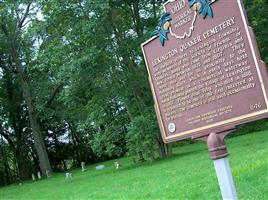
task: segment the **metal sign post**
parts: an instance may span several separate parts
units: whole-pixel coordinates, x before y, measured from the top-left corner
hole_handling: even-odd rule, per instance
[[[221,138],[221,136],[215,133],[211,133],[208,138],[207,141],[208,147],[210,154],[210,155],[213,160],[214,165],[216,172],[222,196],[223,200],[237,200],[237,194],[230,167],[228,158],[228,154],[227,149],[224,143],[224,137]]]
[[[228,158],[226,157],[221,159],[215,160],[213,161],[217,176],[221,192],[223,200],[224,199],[234,199],[234,200],[238,199],[237,196],[236,190],[231,172]]]

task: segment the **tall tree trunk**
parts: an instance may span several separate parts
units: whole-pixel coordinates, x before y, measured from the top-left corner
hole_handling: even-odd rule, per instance
[[[77,167],[80,166],[80,165],[82,161],[82,152],[81,147],[80,140],[77,136],[75,131],[71,123],[68,122],[68,124],[70,131],[70,135],[72,139],[73,143],[73,144],[75,147],[74,152],[75,150],[77,165]]]
[[[8,166],[6,158],[6,155],[3,149],[4,148],[0,146],[0,155],[2,158],[3,163],[3,167],[2,171],[3,173],[3,179],[4,180],[0,181],[1,184],[1,182],[5,185],[7,185],[10,181],[9,173],[8,170]],[[1,134],[0,137],[2,143],[3,141],[3,139]]]
[[[128,52],[124,52],[120,55],[122,58],[122,62],[124,66],[125,66],[124,71],[126,71],[126,78],[129,79],[129,73],[133,73],[133,77],[136,73],[137,75],[136,67],[134,62],[130,57],[130,53]],[[121,30],[117,28],[116,24],[113,20],[113,14],[111,14],[111,24],[113,27],[113,31],[115,35],[115,37],[119,46],[123,46],[124,37],[123,33],[118,30]],[[135,103],[137,107],[139,114],[142,115],[144,110],[144,105],[143,103],[137,94],[135,90],[136,90],[135,86],[132,86],[133,90],[133,93],[132,93],[134,97]],[[130,110],[129,111],[130,113]]]
[[[153,8],[153,12],[154,20],[157,20],[156,7],[156,5],[155,0],[152,0]]]
[[[132,17],[135,19],[133,19],[135,22],[135,26],[136,32],[138,36],[138,37],[142,37],[143,35],[143,27],[140,16],[139,11],[140,11],[139,4],[139,0],[137,0],[133,2],[133,12],[134,16]]]
[[[64,167],[64,171],[67,171],[67,166],[65,160],[62,160],[63,165]]]
[[[34,140],[34,145],[38,155],[40,168],[42,172],[42,173],[44,176],[47,170],[52,171],[51,168],[51,166],[48,157],[47,151],[45,146],[43,137],[40,129],[39,124],[37,120],[36,113],[34,109],[31,95],[30,88],[26,80],[24,79],[22,74],[20,74],[21,87],[22,87],[24,97],[28,108],[28,112],[31,126],[33,134]]]
[[[21,63],[19,57],[19,55],[17,51],[17,46],[15,41],[13,41],[12,44],[12,55],[14,62],[15,62],[21,87],[23,92],[23,96],[25,100],[28,109],[28,113],[31,127],[34,139],[34,145],[37,152],[39,161],[39,165],[43,175],[45,175],[45,174],[47,170],[52,171],[44,141],[40,128],[37,118],[37,114],[34,107],[30,88],[27,77],[24,72],[24,68]]]
[[[161,136],[159,133],[157,140],[158,149],[159,155],[160,158],[164,158],[168,157],[172,155],[172,144],[165,144],[162,140]]]
[[[9,172],[9,167],[7,162],[5,159],[4,164],[4,180],[6,181],[4,181],[6,185],[12,182],[11,181],[10,179],[11,179]]]
[[[29,178],[30,176],[30,172],[29,163],[28,159],[25,159],[25,157],[22,152],[21,153],[19,149],[15,155],[18,167],[18,173],[19,177],[21,180],[25,180]]]
[[[7,80],[6,84],[6,88],[8,95],[8,105],[9,119],[14,130],[13,137],[9,137],[12,135],[5,135],[5,137],[9,143],[10,146],[14,154],[17,165],[17,175],[19,176],[20,180],[24,180],[29,178],[30,176],[30,170],[29,165],[30,161],[25,154],[24,149],[25,145],[22,138],[23,132],[23,127],[24,129],[23,123],[25,119],[22,119],[22,111],[21,113],[22,108],[21,105],[18,105],[15,99],[15,92],[16,85],[14,85],[12,80],[11,75],[8,71],[4,75],[4,76]],[[14,138],[12,143],[12,138],[16,137]]]

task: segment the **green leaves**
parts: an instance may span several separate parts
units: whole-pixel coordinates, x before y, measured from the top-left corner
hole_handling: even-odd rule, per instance
[[[138,116],[133,119],[132,120],[126,138],[127,145],[128,151],[129,154],[135,156],[139,160],[153,160],[154,158],[154,151],[156,148],[156,134],[159,133],[158,127],[157,125],[157,121],[153,113],[149,111],[147,111],[142,115]]]
[[[159,23],[157,27],[156,26],[156,30],[152,32],[152,36],[158,35],[160,39],[160,43],[161,43],[163,47],[165,42],[167,40],[168,40],[167,34],[169,31],[169,29],[163,26],[168,23],[170,23],[168,22],[172,20],[172,19],[170,15],[170,13],[164,13],[164,15],[160,17]],[[167,26],[168,28],[168,25]]]

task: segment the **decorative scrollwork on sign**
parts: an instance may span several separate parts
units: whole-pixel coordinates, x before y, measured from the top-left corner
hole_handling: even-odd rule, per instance
[[[199,12],[199,14],[202,14],[203,18],[204,18],[208,17],[206,16],[213,17],[213,11],[211,7],[211,4],[215,2],[217,0],[189,0],[190,8],[191,6],[194,10]]]
[[[204,19],[208,16],[212,18],[213,18],[213,11],[211,5],[212,4],[218,0],[188,0],[189,5],[187,6],[185,2],[187,1],[185,0],[168,0],[164,5],[166,12],[160,17],[159,22],[156,28],[152,33],[152,36],[159,36],[160,40],[160,43],[164,46],[166,40],[168,40],[168,34],[169,32],[174,36],[179,39],[185,39],[183,38],[188,37],[191,35],[194,28],[194,24],[197,16],[197,14],[202,14],[202,15]],[[185,31],[185,26],[181,29],[177,27],[177,31],[175,26],[173,25],[177,22],[171,23],[173,16],[175,21],[176,21],[177,18],[175,18],[176,14],[179,11],[184,10],[182,9],[194,10],[193,15],[192,13],[188,11],[183,11],[190,13],[188,16],[189,19],[189,15],[192,15],[188,24],[189,24],[189,28]],[[166,6],[170,3],[175,4],[174,8],[180,9],[179,10],[171,11],[172,14],[169,13],[170,9],[167,12]],[[179,5],[180,7],[177,6]]]
[[[160,40],[160,44],[161,43],[163,47],[165,42],[167,39],[168,41],[167,33],[169,32],[169,28],[171,24],[170,22],[172,19],[170,15],[170,13],[164,13],[160,18],[158,25],[156,28],[156,30],[152,32],[152,36],[159,36]]]

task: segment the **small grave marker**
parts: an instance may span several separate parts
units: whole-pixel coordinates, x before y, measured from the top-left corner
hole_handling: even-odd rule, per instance
[[[121,166],[120,162],[118,161],[117,160],[114,164],[116,169],[119,169]]]
[[[42,178],[41,174],[42,173],[38,171],[37,175],[39,180],[40,179]]]
[[[72,179],[73,178],[73,174],[69,172],[68,171],[65,175],[65,178],[68,179]]]
[[[47,170],[46,173],[47,178],[53,177],[52,176],[52,175],[50,171],[51,170]]]
[[[96,165],[96,170],[101,170],[105,169],[105,166],[103,165],[98,165],[97,167]]]
[[[36,179],[34,174],[32,174],[32,180],[35,181]]]
[[[82,172],[86,171],[85,164],[85,162],[81,162],[81,164]]]

